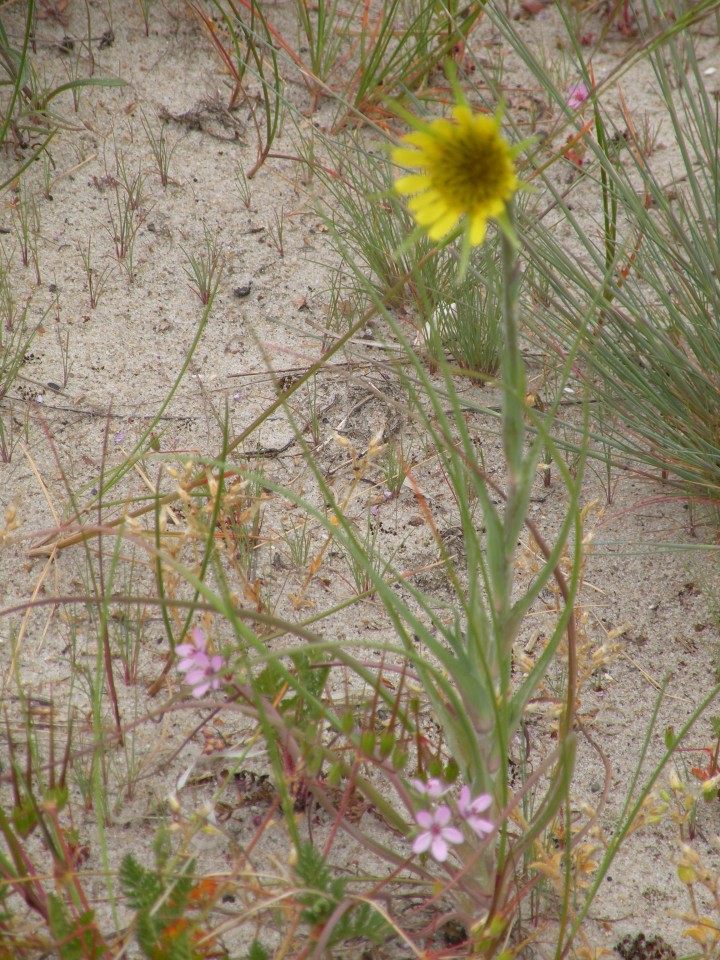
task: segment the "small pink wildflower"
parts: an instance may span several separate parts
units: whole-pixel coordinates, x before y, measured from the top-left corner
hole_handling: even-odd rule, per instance
[[[568,87],[568,97],[567,101],[568,105],[571,109],[576,110],[589,98],[589,92],[585,83],[582,81],[577,84]]]
[[[449,850],[448,844],[458,844],[464,841],[463,833],[457,828],[449,825],[452,818],[452,813],[449,806],[442,804],[433,812],[426,810],[418,811],[415,816],[416,821],[421,830],[415,838],[412,849],[415,854],[425,853],[429,850],[432,857],[437,861],[443,863],[447,858]]]
[[[447,793],[449,789],[439,778],[434,777],[427,780],[426,782],[416,778],[410,781],[415,790],[420,794],[426,796],[431,799],[437,799]]]
[[[199,628],[194,628],[192,632],[192,642],[182,644],[176,647],[176,653],[182,658],[178,664],[178,670],[185,675],[185,681],[192,689],[192,696],[199,699],[211,688],[216,691],[222,683],[220,674],[224,665],[223,658],[219,655],[209,656],[206,651],[207,639]]]
[[[491,821],[479,815],[491,807],[492,799],[489,794],[481,794],[472,799],[470,788],[466,785],[461,789],[457,804],[459,814],[479,837],[491,833],[495,827]]]

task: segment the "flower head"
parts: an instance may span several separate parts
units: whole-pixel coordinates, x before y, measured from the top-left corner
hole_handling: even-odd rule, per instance
[[[458,828],[449,825],[452,817],[452,813],[449,807],[443,804],[434,811],[422,810],[416,813],[415,818],[418,825],[421,829],[414,840],[412,849],[414,853],[418,854],[430,851],[431,856],[438,862],[444,862],[447,858],[449,850],[448,844],[460,844],[464,838],[462,833]]]
[[[466,785],[461,788],[457,803],[458,812],[476,834],[480,837],[493,831],[495,824],[479,815],[491,807],[492,797],[488,794],[481,794],[472,799],[470,788]]]
[[[577,84],[568,87],[568,95],[567,104],[571,109],[576,110],[589,98],[589,92],[585,83],[582,81]]]
[[[494,117],[474,113],[466,103],[459,103],[452,111],[453,120],[437,119],[429,123],[407,116],[415,129],[403,138],[404,146],[393,150],[394,163],[418,171],[401,177],[395,183],[395,190],[402,195],[411,195],[408,206],[416,222],[434,242],[440,240],[453,231],[463,216],[466,239],[470,246],[481,244],[485,238],[488,220],[493,218],[506,227],[506,207],[521,184],[515,173],[514,159],[526,144],[511,146],[500,134],[500,113]]]
[[[409,781],[418,793],[426,796],[431,799],[437,799],[447,793],[450,788],[445,785],[438,777],[433,777],[425,781],[415,778]]]
[[[178,670],[185,675],[185,681],[192,689],[193,697],[200,698],[211,688],[215,690],[219,689],[221,682],[220,674],[224,665],[223,658],[219,655],[209,656],[206,651],[207,639],[199,628],[195,628],[192,632],[192,642],[182,644],[176,647],[176,653],[182,658],[178,664]]]

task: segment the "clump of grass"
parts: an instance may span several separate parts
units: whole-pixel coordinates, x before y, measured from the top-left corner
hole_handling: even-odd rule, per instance
[[[69,90],[75,98],[81,88],[92,86],[124,86],[124,81],[115,78],[73,77],[67,82],[54,87],[45,85],[41,75],[35,68],[31,54],[35,52],[34,35],[36,10],[34,0],[30,0],[26,8],[24,25],[19,46],[13,45],[0,18],[0,70],[6,78],[2,86],[6,95],[0,115],[0,147],[10,138],[21,151],[28,151],[12,172],[0,183],[0,192],[10,185],[44,153],[60,126],[59,120],[50,113],[49,106],[53,99]]]
[[[135,246],[138,233],[147,216],[146,191],[146,182],[147,176],[140,163],[135,169],[131,168],[124,153],[113,139],[113,145],[115,156],[115,174],[106,173],[104,181],[112,189],[113,199],[106,201],[109,224],[106,228],[110,235],[114,250],[115,259],[125,271],[129,282],[133,283],[135,279]],[[87,248],[87,256],[82,254],[84,267],[90,284],[92,266],[90,262],[90,239]],[[93,277],[95,289],[91,291],[91,300],[96,299],[94,294],[103,288],[105,273]]]
[[[550,176],[545,184],[582,254],[573,256],[542,221],[528,220],[529,256],[535,278],[542,278],[545,294],[535,285],[536,302],[544,307],[527,311],[536,334],[549,355],[563,356],[576,349],[587,388],[600,405],[601,417],[619,425],[610,438],[598,428],[598,442],[635,461],[650,464],[682,485],[693,500],[714,501],[720,488],[718,427],[720,416],[715,385],[720,373],[718,339],[711,318],[720,312],[716,277],[720,262],[720,241],[717,228],[718,132],[717,110],[702,73],[693,44],[677,38],[674,27],[647,48],[681,159],[682,173],[667,183],[655,166],[642,121],[634,121],[632,98],[626,93],[621,102],[626,130],[614,142],[612,118],[601,91],[592,95],[595,137],[588,132],[583,139],[594,164],[587,175],[596,186],[597,207],[585,212],[597,222],[597,230],[570,208],[571,197],[563,197]],[[541,81],[544,73],[531,52],[511,30],[513,44]],[[663,12],[653,3],[648,9],[662,24]],[[621,163],[617,144],[624,146]]]
[[[222,251],[218,238],[208,225],[203,224],[203,246],[202,251],[198,256],[183,249],[187,262],[184,271],[190,282],[190,288],[198,297],[204,306],[209,304],[217,291],[223,268],[223,258]]]
[[[23,180],[20,184],[18,192],[12,207],[13,215],[13,227],[17,239],[23,266],[27,268],[31,263],[34,267],[37,284],[41,284],[40,265],[38,253],[38,241],[40,234],[40,218],[36,200],[28,186]]]
[[[86,279],[91,311],[96,308],[106,288],[111,272],[111,265],[107,264],[101,269],[94,266],[92,252],[92,234],[88,233],[87,245],[78,244],[78,251],[80,255]]]
[[[394,303],[399,303],[423,285],[423,276],[406,286],[400,282],[431,249],[430,244],[422,240],[413,249],[402,252],[407,237],[412,231],[412,221],[397,198],[391,194],[392,168],[388,160],[364,149],[358,138],[348,136],[328,146],[335,165],[331,172],[319,167],[316,174],[324,183],[329,196],[321,210],[332,228],[331,235],[343,245],[337,251],[359,272],[350,272],[346,266],[334,285],[338,290],[347,290],[355,300],[364,293],[361,302],[368,302],[362,278],[366,276],[372,279],[378,293],[398,288]],[[426,312],[432,307],[419,296],[415,303]]]
[[[498,371],[502,336],[501,318],[502,308],[502,285],[498,270],[495,246],[489,242],[476,259],[473,281],[469,283],[456,280],[456,260],[452,255],[439,258],[429,263],[423,272],[423,314],[428,316],[422,333],[429,353],[434,360],[446,355],[462,369],[477,375],[479,379],[492,377]]]
[[[167,189],[170,179],[169,171],[173,155],[178,145],[178,140],[171,147],[167,141],[165,124],[161,122],[157,132],[153,127],[143,111],[141,115],[141,121],[147,137],[158,171],[163,189]]]
[[[196,7],[192,7],[205,26],[211,43],[232,80],[228,109],[233,111],[240,101],[246,103],[250,111],[252,124],[257,138],[257,154],[255,163],[247,173],[247,179],[251,180],[267,160],[280,129],[285,106],[279,56],[276,48],[277,34],[270,26],[261,5],[255,0],[237,3],[233,0],[213,0],[212,4],[224,26],[222,32],[217,29],[214,20]],[[246,91],[246,75],[253,78],[260,85],[260,109]]]

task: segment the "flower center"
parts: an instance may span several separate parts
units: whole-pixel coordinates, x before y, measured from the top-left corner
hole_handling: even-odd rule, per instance
[[[466,131],[458,131],[451,142],[439,143],[436,155],[432,159],[432,167],[429,171],[437,188],[449,205],[475,211],[493,201],[511,199],[514,171],[506,146],[499,137],[491,140],[474,136]]]

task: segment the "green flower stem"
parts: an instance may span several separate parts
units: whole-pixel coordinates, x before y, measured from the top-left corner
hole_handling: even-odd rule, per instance
[[[504,387],[502,412],[503,422],[504,451],[509,475],[509,492],[511,497],[518,484],[522,468],[525,428],[524,419],[525,371],[519,345],[518,302],[520,267],[516,243],[508,230],[501,230],[501,271],[503,287],[503,308],[504,342],[501,360],[501,368]],[[507,216],[512,225],[512,207],[508,205]]]
[[[518,311],[520,268],[517,243],[512,228],[513,211],[510,204],[506,213],[510,229],[501,230],[501,272],[503,288],[503,315],[504,341],[501,351],[501,371],[503,387],[502,410],[502,433],[507,475],[507,496],[502,524],[502,558],[497,570],[495,585],[496,612],[499,622],[498,645],[499,662],[503,671],[502,690],[509,691],[509,675],[512,647],[517,629],[516,618],[511,615],[512,601],[512,563],[517,541],[524,524],[534,473],[537,456],[534,448],[525,454],[526,381],[524,364],[520,349]]]

